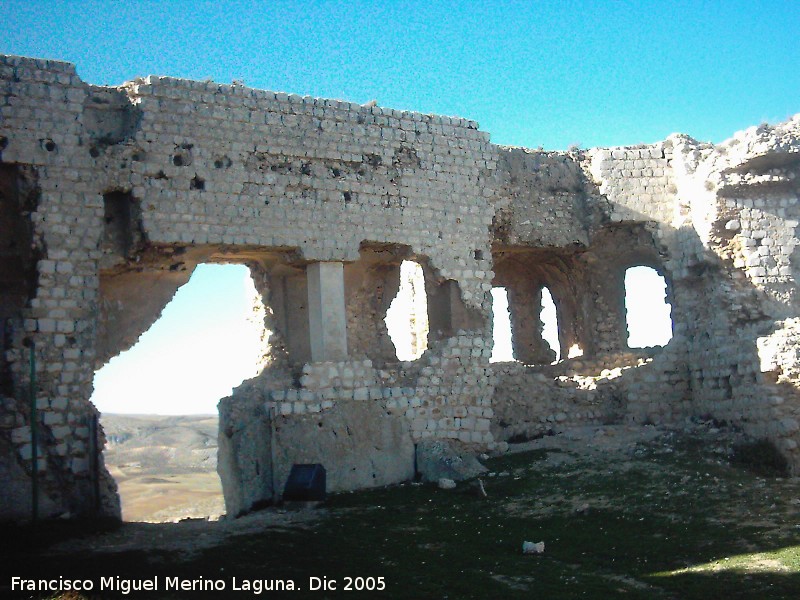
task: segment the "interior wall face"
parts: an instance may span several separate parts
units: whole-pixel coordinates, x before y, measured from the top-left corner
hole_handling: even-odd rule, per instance
[[[797,392],[797,298],[796,259],[800,160],[796,147],[792,152],[770,153],[765,150],[776,145],[785,145],[789,128],[786,123],[772,131],[752,127],[752,139],[735,138],[726,144],[725,152],[709,154],[697,169],[712,171],[706,191],[707,213],[713,216],[708,231],[708,246],[690,268],[703,295],[713,301],[695,307],[699,316],[690,351],[698,360],[691,365],[695,410],[740,425],[752,436],[772,440],[786,455],[795,472],[798,468],[798,444],[800,440],[800,405]],[[753,156],[754,146],[761,150]]]
[[[14,166],[0,164],[0,314],[0,393],[13,395],[13,380],[5,352],[13,348],[15,339],[22,334],[22,314],[24,308],[35,292],[36,285],[35,248],[33,241],[33,229],[30,216],[36,207],[37,197],[33,172],[26,177],[24,172]]]
[[[582,258],[592,266],[588,269],[591,293],[593,298],[593,326],[594,350],[598,353],[613,353],[626,351],[628,347],[628,337],[625,301],[625,274],[628,268],[635,266],[648,266],[666,278],[668,302],[674,297],[670,274],[664,266],[664,257],[669,255],[667,249],[659,248],[653,232],[640,224],[616,224],[605,227],[599,231],[589,250]],[[674,311],[674,317],[680,318],[680,311]]]
[[[254,248],[264,252],[296,251],[295,268],[270,274],[269,294],[282,302],[269,302],[297,386],[308,358],[306,266],[319,261],[356,263],[363,240],[401,245],[424,257],[449,291],[456,312],[461,302],[476,314],[488,314],[489,261],[475,257],[489,254],[489,227],[493,211],[483,193],[492,187],[498,153],[474,122],[214,84],[155,77],[135,81],[115,89],[83,84],[70,64],[5,56],[0,63],[4,87],[14,99],[13,110],[3,109],[3,163],[35,166],[39,174],[40,202],[32,220],[44,254],[38,263],[39,287],[25,309],[27,334],[37,342],[40,400],[56,433],[47,453],[62,452],[68,480],[90,479],[86,422],[95,411],[88,403],[95,366],[134,342],[202,257],[194,249]],[[488,430],[442,418],[418,421],[417,434],[461,436],[490,444]],[[88,510],[81,493],[52,489],[57,504]],[[342,388],[361,397],[366,387],[348,367],[342,367]],[[438,391],[431,390],[429,399],[395,393],[422,411],[436,409]],[[272,408],[276,411],[303,411],[307,393]],[[10,368],[14,379],[22,381],[22,349],[14,349]],[[482,364],[485,359],[470,337],[464,362]],[[489,399],[472,394],[462,401],[477,406]],[[289,386],[284,396],[304,390]],[[265,401],[272,401],[269,382]]]
[[[234,514],[273,498],[291,461],[334,462],[330,482],[336,490],[382,484],[406,478],[416,441],[441,438],[476,449],[500,449],[519,422],[523,436],[551,427],[600,422],[672,422],[700,411],[720,414],[774,440],[796,464],[797,401],[788,392],[798,380],[792,356],[797,314],[796,271],[799,120],[745,132],[722,149],[678,135],[651,145],[562,153],[498,147],[473,121],[217,84],[150,76],[113,88],[88,85],[77,76],[73,64],[0,55],[0,78],[8,102],[0,110],[0,226],[25,238],[25,252],[3,248],[1,274],[21,290],[2,299],[5,325],[13,321],[13,336],[4,335],[4,408],[0,438],[10,470],[7,492],[23,498],[32,465],[25,412],[28,354],[23,339],[33,342],[42,435],[39,463],[46,514],[120,513],[113,483],[104,468],[94,469],[89,423],[97,414],[89,402],[95,368],[136,341],[200,261],[248,263],[273,327],[265,370],[220,401],[220,463],[228,510]],[[663,271],[671,290],[675,336],[662,352],[632,353],[626,349],[622,277],[627,266],[643,262]],[[516,364],[491,367],[491,286],[508,286],[516,328],[529,346],[520,350],[532,363],[545,362],[538,311],[541,285],[550,288],[558,305],[562,353],[578,342],[586,356],[539,367]],[[383,321],[403,257],[418,260],[424,269],[430,328],[428,349],[416,362],[396,363]],[[308,280],[322,262],[331,266],[312,291],[344,294],[342,313],[334,315],[349,339],[333,360],[312,361],[318,311]],[[101,506],[92,503],[94,487],[101,487]],[[380,463],[386,478],[372,477]]]
[[[271,347],[284,349],[288,363],[295,372],[304,364],[311,361],[311,351],[308,312],[308,292],[305,268],[297,268],[290,271],[274,274],[268,277],[265,283],[269,293],[267,305],[272,307],[275,327],[270,342]]]
[[[557,312],[560,355],[566,357],[571,347],[577,345],[590,351],[593,343],[592,336],[586,335],[585,325],[593,306],[588,304],[585,271],[579,251],[555,249],[551,250],[510,248],[496,245],[493,251],[495,263],[494,285],[507,288],[508,292],[512,331],[512,341],[515,358],[525,364],[534,365],[550,364],[555,358],[556,354],[542,336],[544,326],[541,319],[542,303],[542,290],[545,286],[550,290]]]
[[[359,360],[369,359],[377,366],[397,362],[396,350],[392,342],[385,322],[386,314],[400,287],[400,267],[404,252],[386,248],[384,249],[362,249],[360,259],[345,266],[344,274],[347,318],[347,336],[349,357]]]

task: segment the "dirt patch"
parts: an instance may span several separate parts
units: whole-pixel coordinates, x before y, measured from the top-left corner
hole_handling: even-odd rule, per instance
[[[270,528],[307,528],[327,513],[324,509],[291,510],[279,509],[267,509],[237,519],[214,521],[201,519],[184,521],[177,523],[125,523],[115,531],[87,537],[80,540],[69,540],[51,546],[45,554],[52,555],[79,553],[123,553],[133,551],[161,551],[175,553],[183,560],[189,560],[199,552],[222,544],[233,538],[255,534]]]

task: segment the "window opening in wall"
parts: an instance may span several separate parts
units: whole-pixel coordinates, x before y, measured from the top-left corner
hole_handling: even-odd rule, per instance
[[[672,337],[671,305],[666,301],[666,281],[654,268],[643,266],[627,268],[625,275],[625,295],[626,321],[628,333],[628,347],[633,348],[640,348],[666,345]]]
[[[514,361],[512,341],[512,332],[509,309],[507,288],[501,287],[495,287],[491,290],[493,303],[493,347],[490,362],[505,362]]]
[[[422,267],[414,261],[403,261],[400,270],[400,286],[397,294],[387,311],[385,321],[390,337],[395,347],[398,360],[405,361],[412,361],[417,359],[427,350],[429,325],[427,301]]]
[[[170,521],[176,518],[220,515],[224,512],[221,484],[216,471],[218,415],[215,405],[245,379],[255,376],[263,365],[267,333],[264,328],[264,308],[246,266],[204,264],[197,267],[188,283],[179,289],[160,317],[132,348],[112,359],[96,373],[92,401],[102,414],[101,420],[106,436],[105,463],[118,485],[124,519],[128,521]]]
[[[558,328],[557,310],[551,294],[547,287],[542,287],[542,309],[540,315],[543,328],[542,337],[543,339],[555,353],[555,361],[560,360],[560,346]]]

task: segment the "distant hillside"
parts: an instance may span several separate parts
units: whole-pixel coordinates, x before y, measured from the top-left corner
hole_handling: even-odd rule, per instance
[[[185,517],[216,516],[224,512],[220,482],[216,473],[218,416],[200,415],[177,416],[108,414],[102,416],[101,421],[107,441],[104,453],[106,465],[118,484],[122,503],[123,519],[133,521],[170,521]]]
[[[137,462],[141,470],[161,472],[166,468],[176,472],[216,471],[218,417],[202,415],[176,416],[144,415],[125,415],[109,414],[101,418],[107,441],[105,453],[107,463],[119,465]]]

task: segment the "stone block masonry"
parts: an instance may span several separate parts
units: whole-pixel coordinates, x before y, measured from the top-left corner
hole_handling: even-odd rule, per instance
[[[264,307],[264,325],[271,333],[263,371],[220,402],[220,472],[229,512],[237,514],[278,496],[292,462],[325,462],[335,490],[389,484],[413,476],[414,444],[430,437],[477,450],[502,450],[506,441],[572,425],[613,421],[673,423],[694,415],[715,416],[775,442],[798,469],[797,255],[800,119],[749,130],[716,147],[678,134],[656,144],[563,153],[496,146],[474,121],[204,82],[152,76],[109,88],[84,84],[69,63],[2,55],[0,62],[0,223],[1,419],[4,481],[0,517],[19,520],[31,512],[24,502],[34,461],[42,483],[41,509],[47,514],[119,514],[118,500],[90,426],[97,412],[89,402],[95,369],[137,341],[200,262],[248,264]],[[666,349],[627,348],[623,280],[625,268],[650,265],[667,280],[674,335]],[[421,265],[427,302],[427,349],[417,361],[398,361],[383,320],[399,284],[404,259]],[[517,364],[492,365],[492,287],[508,288]],[[541,335],[541,288],[552,292],[559,316],[561,356],[577,346],[584,355],[553,364]],[[38,458],[30,450],[28,341],[34,342],[40,438]]]

